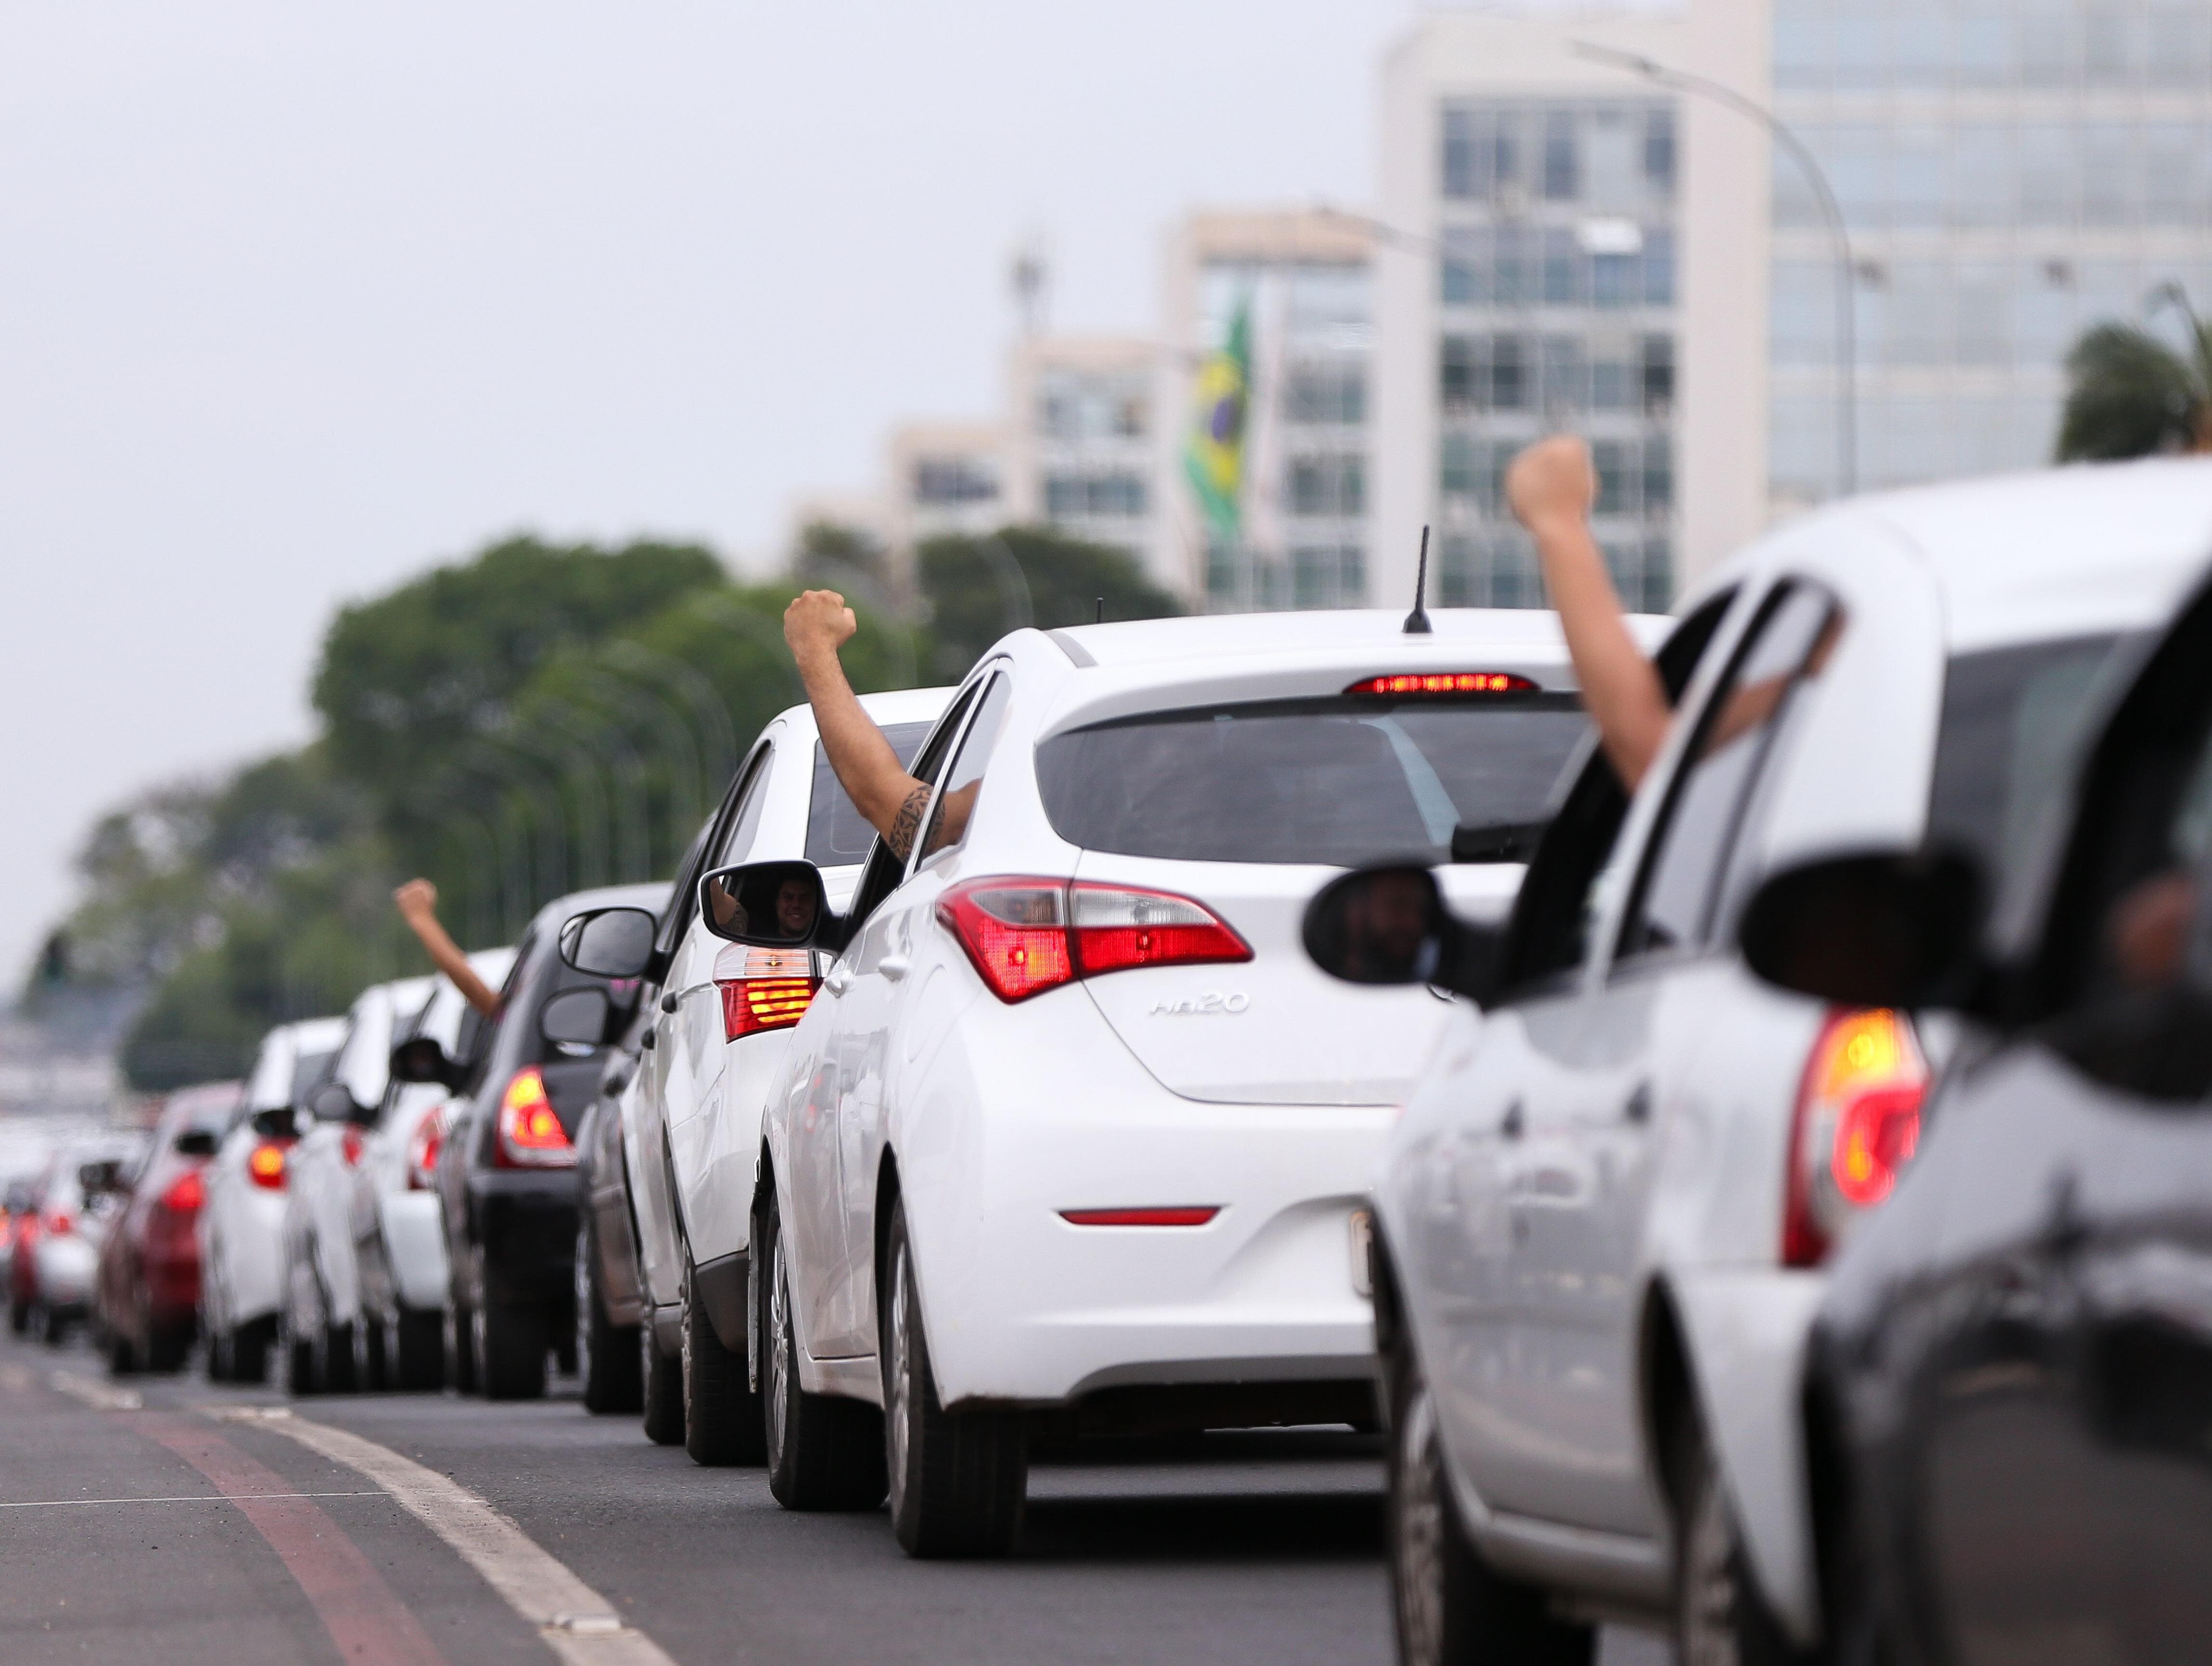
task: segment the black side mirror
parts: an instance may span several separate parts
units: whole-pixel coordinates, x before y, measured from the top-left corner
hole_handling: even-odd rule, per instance
[[[294,1108],[286,1106],[254,1112],[249,1120],[253,1132],[263,1139],[295,1139],[298,1133],[297,1113]]]
[[[220,1145],[220,1138],[214,1131],[203,1128],[188,1128],[177,1134],[172,1148],[178,1155],[204,1158],[216,1156]]]
[[[125,1189],[122,1181],[122,1165],[118,1160],[108,1159],[81,1164],[77,1176],[80,1188],[88,1198],[119,1192]]]
[[[1417,865],[1386,865],[1354,871],[1333,880],[1316,894],[1305,910],[1302,937],[1307,954],[1320,969],[1346,982],[1368,985],[1434,984],[1486,1004],[1495,998],[1502,935],[1462,921],[1451,916],[1431,872]]]
[[[307,1109],[319,1121],[359,1122],[368,1119],[371,1114],[358,1104],[343,1085],[335,1080],[319,1085],[309,1095]]]
[[[1758,976],[1783,988],[1845,1006],[1912,1009],[1970,1005],[1983,970],[1978,948],[1987,891],[1978,863],[1959,854],[1943,852],[1925,854],[1863,854],[1826,859],[1782,871],[1764,882],[1745,909],[1737,933],[1746,962]]]
[[[540,1010],[538,1025],[542,1037],[554,1043],[596,1046],[603,1043],[612,1006],[605,991],[594,988],[568,990],[548,1000]]]
[[[643,974],[651,961],[659,921],[651,911],[630,906],[589,911],[569,919],[562,928],[558,945],[562,960],[572,969],[592,976],[613,978],[633,978]]]
[[[699,909],[701,921],[712,933],[732,941],[763,947],[793,948],[813,945],[823,938],[825,924],[831,917],[820,873],[813,864],[800,860],[744,864],[704,874],[700,881]]]
[[[418,1036],[395,1045],[390,1057],[390,1075],[394,1081],[410,1084],[430,1083],[457,1090],[462,1085],[463,1067],[447,1056],[441,1044],[433,1037]]]

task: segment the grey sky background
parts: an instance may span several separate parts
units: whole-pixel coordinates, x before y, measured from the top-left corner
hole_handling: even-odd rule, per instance
[[[1054,251],[1055,328],[1146,328],[1154,322],[1161,232],[1189,204],[1366,198],[1379,52],[1414,14],[1410,0],[1138,0],[1083,6],[968,0],[957,6],[381,0],[325,4],[0,0],[0,669],[9,812],[0,822],[0,981],[11,988],[40,932],[71,900],[69,859],[94,814],[138,788],[299,742],[310,732],[306,692],[321,629],[336,605],[514,528],[615,540],[641,532],[702,537],[735,557],[771,551],[795,495],[872,484],[882,431],[900,416],[991,411],[1012,325],[1006,263],[1024,234],[1042,232]]]

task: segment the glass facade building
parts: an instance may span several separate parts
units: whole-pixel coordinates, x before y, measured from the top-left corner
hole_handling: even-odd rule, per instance
[[[1544,433],[1568,427],[1589,435],[1601,480],[1595,527],[1625,599],[1632,608],[1663,609],[1672,593],[1674,512],[1673,427],[1677,333],[1677,115],[1671,101],[1637,96],[1542,100],[1449,98],[1439,109],[1437,403],[1435,598],[1444,605],[1541,606],[1544,599],[1531,547],[1501,502],[1503,471],[1516,451]]]
[[[1861,487],[1874,488],[2049,461],[2064,390],[2063,358],[2081,330],[2105,319],[2142,321],[2153,291],[2178,282],[2201,309],[2212,308],[2212,0],[1772,0],[1774,107],[1817,155],[1836,192],[1853,242]],[[1832,495],[1838,478],[1835,263],[1815,199],[1790,157],[1778,150],[1774,164],[1771,333],[1770,501],[1782,514]]]

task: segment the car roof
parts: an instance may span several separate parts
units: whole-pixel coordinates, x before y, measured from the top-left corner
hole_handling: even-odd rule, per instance
[[[2212,557],[2212,459],[2173,458],[2049,469],[1875,495],[1808,514],[1758,541],[1698,587],[1706,593],[1781,553],[1875,535],[1901,539],[1930,570],[1942,598],[1946,642],[1954,653],[2092,633],[2148,629],[2163,623]]]
[[[1064,627],[1044,633],[1076,664],[1087,669],[1188,661],[1193,658],[1276,658],[1310,662],[1319,655],[1352,663],[1375,662],[1378,671],[1433,660],[1438,649],[1565,654],[1556,616],[1547,609],[1436,608],[1427,610],[1432,629],[1427,635],[1405,633],[1406,612],[1394,609],[1328,610],[1209,615]],[[1664,633],[1668,621],[1636,615],[1640,632]]]

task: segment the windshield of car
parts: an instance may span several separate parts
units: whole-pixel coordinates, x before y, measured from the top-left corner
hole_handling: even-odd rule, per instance
[[[841,784],[817,740],[816,748],[805,858],[818,866],[852,865],[864,860],[875,837],[875,830],[863,818]],[[909,764],[933,726],[930,721],[881,725],[884,735],[902,767]]]
[[[2022,854],[2039,812],[2061,785],[2061,773],[2078,735],[2087,696],[2120,637],[2104,634],[1955,655],[1948,669],[1929,805],[1929,842],[1964,848],[1994,874],[2006,871]]]
[[[1448,861],[1455,828],[1536,822],[1545,815],[1554,784],[1587,727],[1576,695],[1536,692],[1450,701],[1348,697],[1237,705],[1142,715],[1060,734],[1037,748],[1039,787],[1048,815],[1060,836],[1086,848],[1149,857],[1243,862],[1352,866],[1395,857]]]

